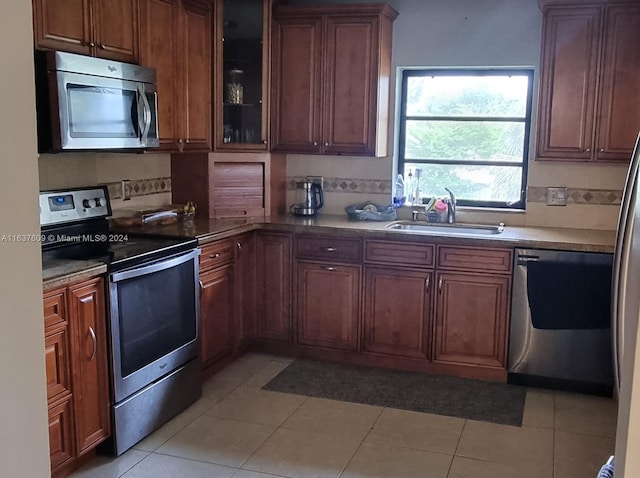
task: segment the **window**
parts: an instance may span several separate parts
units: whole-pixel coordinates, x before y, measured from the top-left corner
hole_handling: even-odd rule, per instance
[[[448,187],[455,193],[459,205],[524,209],[530,127],[533,71],[521,69],[461,70],[423,70],[403,70],[398,169],[404,175],[408,200],[414,197],[417,184],[420,190],[420,198],[446,195],[444,188]]]

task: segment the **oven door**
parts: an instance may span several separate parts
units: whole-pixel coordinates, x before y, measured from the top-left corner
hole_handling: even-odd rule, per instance
[[[198,262],[199,248],[190,252],[115,273],[110,274],[110,319],[114,401],[119,402],[198,356],[199,292]]]
[[[61,71],[55,72],[58,104],[58,112],[59,130],[54,133],[53,148],[61,150],[120,149],[155,147],[159,146],[157,115],[157,94],[154,84]]]

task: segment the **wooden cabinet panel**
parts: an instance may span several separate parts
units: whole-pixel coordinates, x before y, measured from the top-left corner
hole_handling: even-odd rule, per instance
[[[236,348],[242,347],[255,337],[256,317],[256,238],[254,233],[248,233],[237,238],[236,242],[236,261],[235,265],[236,275],[236,302],[237,307],[235,331],[234,338]]]
[[[369,19],[359,18],[355,21],[351,18],[339,18],[328,17],[325,53],[326,51],[326,75],[324,101],[324,154],[352,154],[375,155],[376,113],[376,100],[378,49],[373,46],[378,45],[378,22],[375,16]]]
[[[494,272],[507,273],[511,271],[512,267],[512,249],[483,249],[475,247],[457,246],[441,246],[438,246],[438,254],[437,267],[443,269],[451,269],[484,272]]]
[[[74,458],[73,447],[74,440],[73,431],[73,418],[71,397],[69,395],[48,408],[48,425],[50,456],[51,471],[54,472],[71,462]]]
[[[50,291],[44,294],[43,302],[44,312],[44,320],[45,330],[53,326],[67,322],[66,301],[67,295],[65,289],[59,289],[52,291]]]
[[[178,33],[179,17],[179,2],[175,0],[140,0],[140,59],[142,64],[156,68],[156,77],[158,96],[158,109],[160,150],[177,150],[178,146],[177,141],[181,133],[178,110],[180,106],[177,101],[181,85],[178,65],[181,52],[181,45],[174,40]]]
[[[297,338],[299,344],[349,350],[358,350],[358,319],[360,315],[360,266],[338,264],[332,265],[325,263],[298,262],[297,269],[297,304]]]
[[[366,267],[365,272],[364,323],[364,351],[417,358],[427,358],[429,354],[428,346],[430,328],[432,273],[427,271],[414,271],[399,269],[372,267]]]
[[[223,240],[208,244],[202,245],[199,266],[201,271],[207,270],[213,268],[229,263],[233,262],[235,255],[235,246],[233,241],[230,239],[228,240]]]
[[[73,393],[77,451],[78,456],[90,450],[110,435],[109,384],[107,365],[107,339],[104,296],[104,285],[102,279],[98,278],[80,284],[69,289],[71,318],[74,335],[72,343],[72,365],[74,380]]]
[[[299,236],[297,239],[297,258],[345,262],[360,262],[361,258],[361,243],[359,239],[340,238],[325,236],[313,235],[315,236]]]
[[[495,277],[468,273],[437,273],[438,289],[437,293],[433,358],[435,362],[477,365],[502,368],[506,367],[506,346],[510,281],[508,277]]]
[[[258,163],[248,162],[215,162],[214,169],[212,191],[215,217],[260,216],[265,216],[265,171],[266,164],[262,162]]]
[[[233,266],[229,265],[200,274],[200,279],[202,283],[200,318],[201,359],[204,364],[209,364],[213,361],[232,351],[233,347],[234,305]]]
[[[96,56],[121,61],[134,63],[138,62],[138,0],[91,0],[93,4],[93,12],[95,32],[94,39]]]
[[[50,330],[46,330],[45,343],[45,365],[47,384],[47,396],[48,400],[55,400],[61,393],[69,392],[71,388],[69,352],[69,344],[68,329],[66,325]]]
[[[207,8],[185,8],[183,19],[184,25],[183,33],[184,39],[184,48],[181,54],[184,60],[184,81],[182,85],[184,100],[182,105],[184,128],[182,150],[212,150],[212,144],[212,124],[211,101],[212,78],[211,74],[212,52],[211,36],[212,20],[212,11]]]
[[[282,234],[259,232],[257,236],[256,249],[257,293],[257,316],[256,335],[258,339],[286,342],[292,342],[291,283],[292,267],[291,236],[287,234]]]
[[[433,267],[435,262],[434,255],[435,246],[431,244],[427,244],[407,243],[395,241],[383,241],[367,240],[365,243],[365,261],[368,263],[391,264],[403,265],[417,267]]]
[[[281,19],[274,23],[273,38],[273,50],[272,79],[273,89],[272,120],[273,128],[272,149],[275,151],[320,152],[321,130],[320,116],[322,47],[321,42],[322,20],[319,16],[307,18]]]
[[[91,55],[91,18],[89,0],[33,0],[33,7],[35,44],[36,48],[59,50],[87,55]]]
[[[606,10],[605,25],[605,36],[603,48],[602,75],[598,116],[600,123],[595,154],[596,160],[629,162],[640,126],[640,84],[638,80],[640,73],[640,49],[636,47],[640,42],[640,6],[631,5],[629,6],[611,6]]]

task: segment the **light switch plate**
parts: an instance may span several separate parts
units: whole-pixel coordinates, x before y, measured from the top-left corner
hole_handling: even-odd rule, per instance
[[[122,180],[121,184],[122,192],[122,199],[125,200],[130,200],[131,198],[131,189],[130,180],[126,179],[128,180]]]
[[[321,188],[323,188],[324,178],[325,177],[319,176],[306,176],[306,180],[315,183],[319,184]]]
[[[567,187],[547,187],[547,205],[552,206],[567,206]]]

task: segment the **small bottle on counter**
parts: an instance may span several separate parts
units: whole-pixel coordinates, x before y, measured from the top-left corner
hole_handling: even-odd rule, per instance
[[[393,202],[394,206],[398,207],[404,204],[406,199],[405,192],[405,187],[404,180],[402,174],[398,174],[397,177],[394,188]]]

